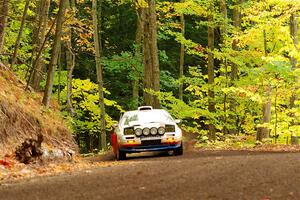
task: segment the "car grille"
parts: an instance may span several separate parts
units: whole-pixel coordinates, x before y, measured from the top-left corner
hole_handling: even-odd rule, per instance
[[[161,145],[161,143],[162,145],[161,140],[145,140],[140,142],[142,143],[140,144],[145,145]]]

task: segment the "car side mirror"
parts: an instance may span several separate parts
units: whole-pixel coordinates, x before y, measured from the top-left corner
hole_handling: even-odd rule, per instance
[[[174,120],[176,124],[178,124],[182,121],[179,119],[175,119],[177,120]]]

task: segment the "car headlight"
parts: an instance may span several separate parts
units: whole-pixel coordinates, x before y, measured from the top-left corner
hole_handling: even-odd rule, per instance
[[[134,130],[131,126],[130,128],[124,128],[124,135],[133,135],[134,134]]]
[[[148,136],[150,133],[150,129],[148,128],[144,128],[143,131],[143,135]]]
[[[152,135],[156,135],[158,130],[156,130],[158,129],[154,127],[150,129],[151,136]]]
[[[175,126],[173,125],[165,125],[165,132],[170,133],[171,132],[175,132]]]
[[[141,128],[137,128],[136,130],[135,128],[135,135],[138,136],[138,137],[142,135],[143,131]]]
[[[165,131],[165,128],[164,127],[160,127],[159,129],[158,127],[158,134],[160,135],[164,135]]]

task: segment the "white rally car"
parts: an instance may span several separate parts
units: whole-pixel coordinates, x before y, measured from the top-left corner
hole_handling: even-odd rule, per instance
[[[126,153],[133,153],[149,151],[173,151],[175,155],[183,155],[182,132],[177,123],[181,122],[178,120],[174,120],[168,112],[162,109],[154,109],[150,106],[144,106],[137,109],[139,110],[129,111],[124,113],[119,122],[115,127],[114,133],[113,133],[111,138],[112,142],[113,151],[117,159],[120,160],[126,159]]]

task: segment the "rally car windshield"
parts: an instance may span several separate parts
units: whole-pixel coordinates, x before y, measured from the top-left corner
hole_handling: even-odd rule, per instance
[[[133,123],[139,124],[148,123],[170,123],[174,122],[173,118],[166,112],[161,110],[153,110],[151,111],[132,111],[125,113],[121,121],[121,124],[127,126],[128,126]]]

